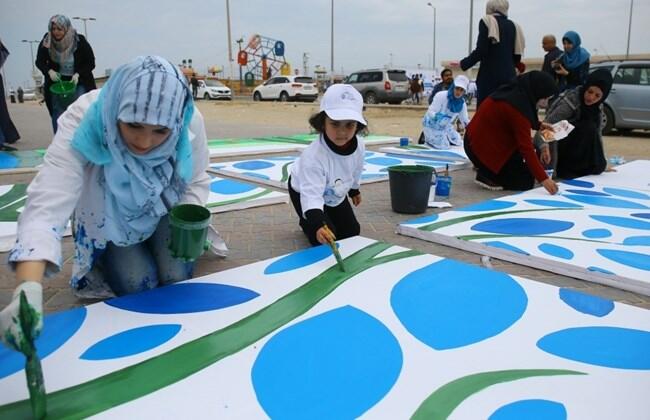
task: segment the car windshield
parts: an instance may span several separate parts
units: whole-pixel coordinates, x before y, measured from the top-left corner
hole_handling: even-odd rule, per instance
[[[206,85],[210,87],[223,87],[224,85],[224,84],[216,80],[206,80]]]
[[[396,82],[404,82],[408,80],[405,71],[387,71],[389,81],[390,80]]]
[[[295,80],[296,83],[313,83],[313,79],[310,77],[296,77]]]

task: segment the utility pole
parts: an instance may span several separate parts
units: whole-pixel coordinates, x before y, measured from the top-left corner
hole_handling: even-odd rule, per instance
[[[331,70],[332,76],[334,73],[334,0],[331,0]]]
[[[229,6],[229,0],[226,0],[227,27],[227,33],[228,51],[228,55],[230,70],[230,78],[232,81],[233,75],[233,61],[232,52],[231,29],[230,17]]]
[[[628,31],[627,44],[626,55],[626,59],[629,59],[630,42],[631,30],[632,21],[633,5],[634,1],[630,0],[630,11],[629,16]]]
[[[470,5],[469,26],[469,30],[468,51],[468,55],[471,54],[472,50],[473,32],[473,0],[470,0]]]

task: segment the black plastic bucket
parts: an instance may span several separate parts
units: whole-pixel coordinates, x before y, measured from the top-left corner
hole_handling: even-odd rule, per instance
[[[397,165],[388,168],[391,199],[391,204],[393,211],[400,213],[415,214],[425,212],[427,208],[432,177],[433,167],[422,165]]]

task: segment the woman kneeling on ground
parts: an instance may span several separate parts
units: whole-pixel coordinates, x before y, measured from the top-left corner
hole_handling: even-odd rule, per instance
[[[435,95],[432,103],[429,107],[422,121],[425,140],[426,144],[437,149],[449,149],[451,145],[462,145],[462,138],[455,128],[455,123],[458,119],[463,127],[467,126],[469,122],[466,102],[464,97],[469,84],[469,79],[463,75],[459,75],[454,80],[448,90],[439,92]]]
[[[170,234],[168,215],[170,208],[179,203],[205,204],[208,196],[210,179],[206,172],[209,160],[203,117],[194,108],[191,92],[183,75],[174,65],[159,57],[148,56],[119,67],[101,90],[95,90],[80,97],[59,119],[59,128],[44,158],[44,164],[28,189],[27,204],[19,219],[17,241],[9,256],[10,267],[14,268],[19,285],[10,304],[0,314],[0,339],[18,349],[24,335],[18,320],[19,296],[23,290],[30,306],[37,313],[39,322],[32,332],[35,337],[42,326],[42,278],[58,272],[63,264],[60,241],[70,216],[74,213],[75,250],[71,286],[73,293],[79,297],[101,298],[138,292],[192,277],[193,264],[173,257],[167,245]]]
[[[540,125],[547,129],[552,129],[549,124],[539,122],[537,115],[537,108],[546,106],[548,99],[558,91],[552,76],[538,71],[532,71],[519,76],[510,83],[502,86],[487,98],[478,109],[467,129],[464,145],[466,153],[477,168],[476,183],[489,190],[527,190],[533,188],[536,179],[551,195],[559,191],[553,179],[549,178],[536,154],[531,137],[531,128],[539,129]]]
[[[593,174],[600,174],[607,169],[607,161],[605,157],[602,139],[603,102],[607,97],[612,86],[613,80],[609,70],[599,69],[589,75],[584,85],[564,92],[552,103],[546,113],[545,122],[553,124],[565,119],[575,127],[566,138],[550,143],[544,141],[542,132],[537,132],[534,139],[536,148],[540,151],[540,157],[543,164],[554,168],[558,177],[568,179]]]

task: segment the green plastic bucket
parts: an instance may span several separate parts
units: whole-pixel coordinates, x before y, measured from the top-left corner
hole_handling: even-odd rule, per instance
[[[61,80],[50,85],[49,89],[52,94],[56,96],[61,104],[68,105],[75,99],[76,85],[73,81],[63,81]]]
[[[397,165],[388,167],[391,201],[392,210],[398,213],[416,214],[425,212],[428,205],[433,169],[432,167],[423,165]]]
[[[182,204],[174,207],[169,213],[170,231],[170,238],[169,249],[174,257],[189,261],[193,261],[203,254],[203,252],[209,248],[209,243],[207,239],[208,226],[210,225],[211,217],[210,211],[205,207],[193,204]]]

